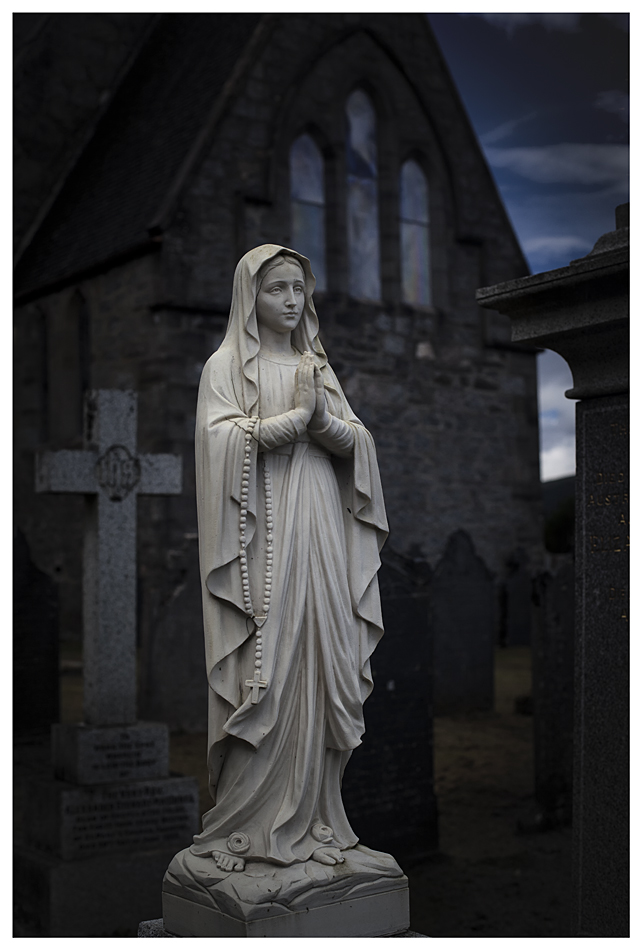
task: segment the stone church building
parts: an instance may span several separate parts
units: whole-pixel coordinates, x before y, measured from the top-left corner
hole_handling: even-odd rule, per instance
[[[517,556],[536,567],[542,559],[535,354],[511,344],[508,319],[477,307],[475,289],[525,275],[528,269],[473,131],[425,15],[409,13],[209,14],[25,14],[16,23],[16,150],[15,520],[26,566],[47,576],[57,605],[51,628],[66,643],[81,637],[82,496],[34,494],[34,457],[37,450],[82,447],[82,396],[88,389],[134,389],[139,399],[138,447],[141,452],[173,452],[183,456],[184,489],[181,496],[138,498],[139,716],[193,732],[205,728],[206,715],[193,458],[196,395],[201,369],[225,333],[235,263],[250,247],[269,242],[293,247],[310,256],[318,281],[315,297],[324,345],[354,410],[375,436],[391,531],[385,551],[382,590],[412,592],[434,572],[455,532],[465,532],[492,581],[496,603],[495,642],[500,636],[506,579]]]

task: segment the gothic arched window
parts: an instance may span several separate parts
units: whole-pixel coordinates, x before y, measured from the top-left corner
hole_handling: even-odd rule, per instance
[[[292,248],[300,252],[310,259],[318,290],[326,290],[324,164],[320,150],[310,135],[303,134],[295,140],[290,150],[291,239]]]
[[[408,160],[402,165],[400,185],[400,223],[402,278],[402,292],[404,303],[427,305],[431,303],[430,245],[428,187],[426,177],[416,161]]]
[[[347,219],[349,262],[349,288],[352,295],[358,298],[377,301],[381,296],[379,226],[377,180],[376,114],[370,99],[362,90],[357,89],[348,97],[346,105],[347,123]]]

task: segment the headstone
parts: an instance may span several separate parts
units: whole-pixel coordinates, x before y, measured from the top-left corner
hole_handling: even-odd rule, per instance
[[[145,910],[160,910],[160,882],[167,863],[177,848],[189,842],[198,825],[198,791],[195,779],[169,775],[169,735],[165,723],[136,722],[136,495],[181,493],[181,457],[137,453],[137,398],[134,392],[102,390],[88,393],[85,408],[85,448],[81,451],[48,452],[37,459],[37,492],[79,492],[85,495],[83,598],[84,722],[53,725],[51,743],[53,774],[42,749],[30,755],[24,749],[16,770],[16,927],[23,936],[87,936],[132,935]],[[41,900],[33,901],[32,888],[36,887]],[[118,884],[112,879],[118,867]]]
[[[457,530],[449,539],[443,557],[436,566],[431,585],[430,624],[434,655],[434,710],[437,715],[492,708],[494,697],[494,650],[496,639],[496,598],[492,576],[474,549],[471,539],[465,531]]]
[[[539,575],[534,582],[535,621],[532,648],[532,677],[533,689],[535,797],[538,808],[536,820],[539,827],[546,828],[570,824],[572,815],[574,621],[574,568],[572,556],[561,557],[556,570]]]
[[[432,654],[428,626],[430,569],[426,563],[417,564],[384,548],[379,578],[385,634],[372,657],[372,669],[375,688],[364,706],[366,731],[363,744],[354,751],[344,774],[342,793],[347,812],[356,834],[377,850],[392,851],[402,860],[419,861],[438,849],[437,805],[434,791],[432,685]]]
[[[602,236],[588,255],[562,268],[477,291],[480,304],[511,316],[513,340],[551,348],[562,355],[572,368],[574,386],[566,395],[579,401],[576,410],[575,678],[573,805],[574,905],[571,934],[575,936],[627,936],[629,880],[628,653],[628,539],[629,529],[628,422],[629,244],[627,204],[616,209],[616,230]]]
[[[508,647],[515,646],[528,646],[531,642],[532,580],[528,556],[523,549],[519,548],[510,557],[507,562],[507,574],[504,583],[504,630],[503,645]]]

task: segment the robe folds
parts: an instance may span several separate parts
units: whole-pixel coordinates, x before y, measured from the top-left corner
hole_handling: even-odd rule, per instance
[[[341,803],[340,786],[345,765],[364,732],[362,705],[372,689],[370,657],[383,631],[377,577],[387,525],[373,439],[351,409],[320,345],[311,294],[314,282],[307,259],[280,246],[266,245],[247,254],[237,267],[227,338],[205,365],[199,390],[196,426],[196,471],[200,559],[209,701],[208,769],[214,806],[203,818],[203,832],[195,837],[191,852],[204,856],[218,850],[284,865],[307,860],[322,843],[345,849],[358,843]],[[284,251],[300,260],[306,277],[306,302],[301,322],[292,336],[294,356],[276,360],[260,357],[255,308],[258,270],[263,262]],[[245,609],[241,576],[239,524],[246,430],[258,415],[251,442],[246,541],[251,598],[257,615],[264,600],[266,580],[266,469],[272,494],[273,550],[270,609],[262,629],[262,687],[255,705],[246,682],[254,675],[255,623]],[[332,423],[327,433],[316,435],[284,414],[294,407],[294,375],[301,353],[308,349],[322,371]]]

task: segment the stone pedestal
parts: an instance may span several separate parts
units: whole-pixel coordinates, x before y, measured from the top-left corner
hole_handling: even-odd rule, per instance
[[[163,882],[163,916],[165,930],[178,936],[243,937],[294,937],[385,936],[409,929],[409,899],[408,880],[390,855],[358,845],[343,852],[343,864],[327,865],[310,860],[284,867],[259,861],[248,862],[243,871],[226,872],[218,869],[211,857],[197,857],[187,849],[176,855],[168,869]]]
[[[514,340],[552,348],[569,362],[575,386],[566,395],[578,400],[576,422],[575,660],[573,750],[573,835],[574,903],[571,933],[575,936],[628,937],[629,852],[628,674],[628,537],[629,531],[628,418],[629,250],[628,205],[616,208],[616,230],[600,237],[590,254],[567,267],[478,291],[478,302],[512,317]]]
[[[248,920],[241,920],[173,895],[163,895],[163,917],[166,928],[176,936],[193,937],[205,936],[226,937],[353,937],[388,936],[407,928],[409,916],[408,886],[402,889],[366,897],[340,901],[314,908],[304,908],[297,912]]]
[[[179,935],[170,933],[165,929],[163,919],[159,918],[140,922],[138,930],[138,937],[160,937],[173,938]],[[425,938],[428,936],[411,930],[406,930],[401,932],[383,936],[389,936],[395,938]]]

